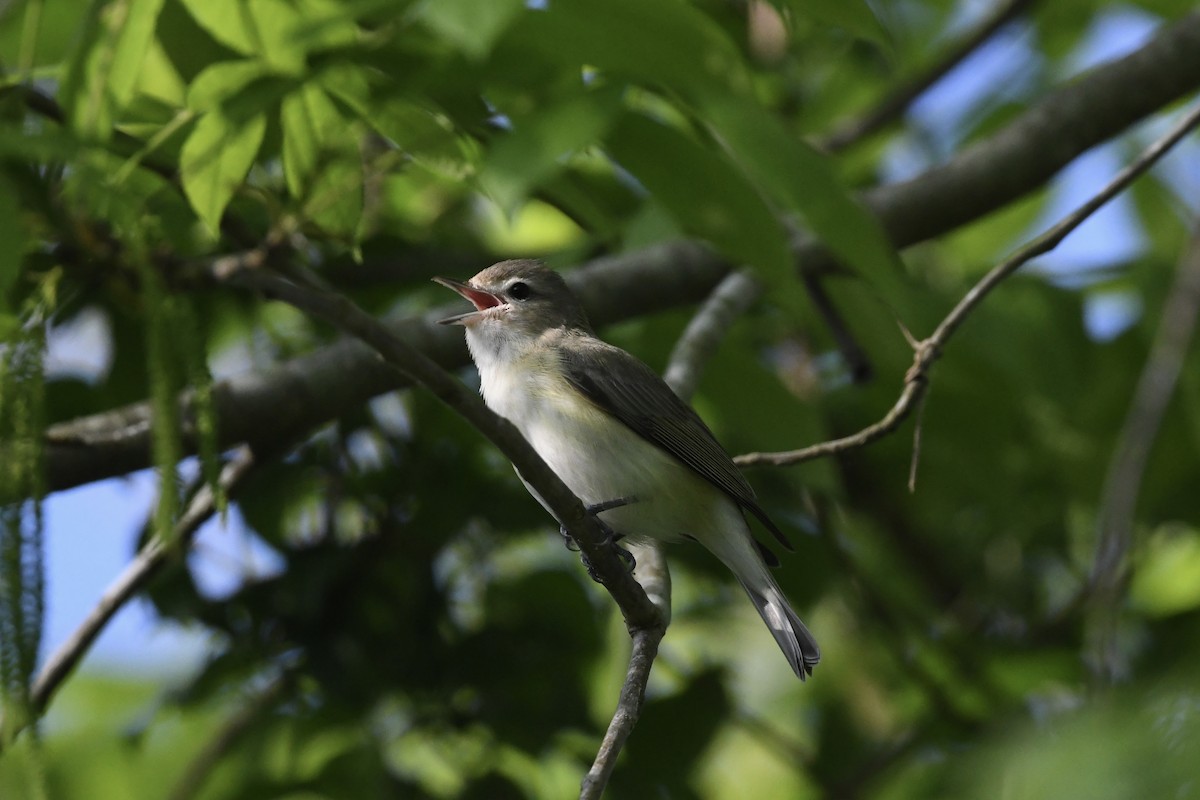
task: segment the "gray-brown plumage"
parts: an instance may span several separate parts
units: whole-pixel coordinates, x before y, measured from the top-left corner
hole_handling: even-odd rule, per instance
[[[647,366],[628,353],[596,338],[581,306],[560,275],[531,260],[504,261],[479,273],[466,284],[436,278],[475,304],[475,310],[443,321],[465,325],[469,349],[480,371],[482,392],[489,407],[515,424],[541,456],[581,500],[592,505],[628,496],[636,501],[601,513],[606,523],[622,536],[669,541],[682,538],[698,541],[725,563],[739,580],[799,677],[809,675],[821,656],[816,642],[792,609],[766,566],[775,557],[752,537],[742,511],[753,513],[786,548],[790,544],[757,503],[753,490],[701,419]]]

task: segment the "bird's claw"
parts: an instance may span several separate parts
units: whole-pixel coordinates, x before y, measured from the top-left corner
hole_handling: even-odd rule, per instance
[[[624,536],[616,532],[598,516],[600,513],[636,502],[636,497],[626,496],[585,506],[585,512],[593,518],[604,534],[601,546],[615,548],[617,556],[627,565],[628,570],[631,574],[636,567],[636,558],[628,551],[616,544]],[[560,525],[560,533],[568,550],[579,552],[579,545],[564,526]],[[599,584],[604,582],[586,556],[581,553],[581,560],[590,577]]]

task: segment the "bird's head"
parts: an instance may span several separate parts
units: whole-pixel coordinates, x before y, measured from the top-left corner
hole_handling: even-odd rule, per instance
[[[561,328],[589,330],[589,324],[583,308],[560,274],[535,261],[522,259],[500,262],[480,272],[465,283],[438,277],[434,281],[453,290],[471,302],[475,307],[473,311],[440,320],[441,324],[460,324],[467,328],[469,338],[480,338],[512,340],[535,340],[548,330]]]

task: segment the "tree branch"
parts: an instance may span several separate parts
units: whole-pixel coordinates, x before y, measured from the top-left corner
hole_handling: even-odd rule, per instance
[[[1165,25],[1153,39],[1132,54],[1100,66],[1047,93],[1003,129],[959,152],[945,163],[909,181],[877,187],[862,194],[862,202],[878,216],[897,247],[905,247],[950,231],[1004,206],[1035,189],[1086,150],[1118,134],[1136,122],[1200,88],[1200,12],[1193,12],[1173,24]],[[828,252],[811,240],[798,247],[798,263],[821,272],[834,264]]]
[[[551,509],[556,519],[565,526],[620,608],[630,633],[662,626],[657,610],[631,575],[613,547],[604,545],[607,538],[594,517],[586,513],[581,502],[548,466],[513,425],[490,410],[479,396],[429,358],[346,298],[329,292],[302,286],[262,270],[244,269],[228,275],[228,282],[262,292],[323,320],[367,344],[392,367],[428,390],[478,430],[502,452]]]
[[[587,513],[579,500],[509,421],[493,413],[478,395],[466,389],[459,381],[344,297],[298,285],[263,270],[239,270],[226,277],[232,283],[263,292],[330,323],[365,342],[391,365],[431,392],[480,431],[509,459],[579,546],[594,571],[619,606],[632,640],[632,658],[617,710],[592,770],[584,780],[581,797],[599,797],[615,764],[616,757],[630,733],[640,710],[651,666],[666,627],[666,619],[618,557],[615,548],[604,544],[607,538],[596,519]]]
[[[410,386],[411,382],[381,361],[367,346],[352,337],[266,369],[244,373],[216,383],[213,393],[219,424],[220,447],[227,448],[243,442],[258,444],[289,440],[298,432],[312,429],[385,392]],[[676,243],[648,248],[619,258],[598,259],[567,277],[595,323],[602,325],[701,300],[728,270],[712,252],[695,243]],[[151,463],[150,403],[142,402],[51,426],[47,434],[45,450],[48,489],[54,491],[144,468]],[[446,368],[464,366],[469,360],[461,337],[433,321],[452,312],[449,306],[422,315],[391,321],[388,326],[397,337]],[[184,451],[195,452],[196,441],[189,393],[181,396]],[[242,258],[225,256],[216,261],[232,267]]]
[[[145,544],[123,571],[106,589],[96,605],[65,642],[48,658],[35,678],[30,695],[30,706],[35,716],[40,716],[48,706],[54,694],[86,654],[94,642],[118,611],[152,579],[170,559],[187,549],[196,531],[215,512],[215,497],[210,486],[206,484],[200,486],[187,508],[176,523],[170,541],[155,536]],[[219,481],[226,495],[231,496],[255,463],[254,452],[247,447],[223,468]]]
[[[1191,242],[1180,264],[1176,278],[1164,306],[1158,328],[1144,368],[1140,376],[1105,479],[1097,523],[1098,536],[1095,557],[1087,588],[1092,607],[1092,624],[1089,633],[1092,669],[1106,683],[1120,679],[1126,670],[1116,639],[1117,611],[1126,577],[1125,561],[1133,536],[1137,503],[1149,456],[1175,388],[1200,314],[1200,235],[1199,231]]]
[[[763,287],[751,271],[743,270],[725,276],[691,320],[673,349],[664,378],[678,396],[688,402],[697,388],[702,370],[715,353],[734,321],[748,310],[761,296]]]
[[[1163,136],[1148,147],[1095,195],[1082,205],[992,269],[966,293],[928,338],[915,343],[914,362],[906,374],[904,386],[896,403],[880,421],[849,436],[793,451],[745,454],[734,458],[739,466],[771,465],[776,466],[791,465],[866,445],[892,432],[910,413],[925,394],[932,366],[951,337],[996,286],[1029,261],[1052,250],[1073,230],[1152,166],[1200,122],[1200,105],[1183,117]]]
[[[908,246],[974,220],[1041,186],[1076,156],[1200,86],[1200,11],[1168,26],[1137,52],[1085,74],[1037,102],[1005,128],[913,180],[869,190],[860,198],[878,217],[897,246]],[[334,418],[378,394],[409,384],[377,361],[358,342],[346,340],[267,370],[224,381],[215,388],[222,446],[280,440]],[[730,269],[707,249],[690,242],[676,242],[594,261],[573,274],[573,288],[580,294],[593,321],[601,325],[700,300]],[[52,491],[140,469],[150,465],[149,403],[141,403],[52,426],[46,444],[47,482]],[[467,356],[459,338],[432,329],[425,319],[414,318],[391,323],[397,334],[445,367],[466,364]],[[799,265],[811,273],[826,271],[836,264],[826,249],[810,238],[802,238],[794,246]],[[185,447],[194,451],[194,437],[186,436]]]
[[[873,107],[861,116],[838,125],[830,134],[818,140],[818,147],[836,153],[879,131],[902,116],[913,102],[944,77],[1001,29],[1027,10],[1034,0],[1002,0],[984,20],[921,72],[899,83]]]
[[[644,701],[645,689],[662,634],[657,636],[645,635],[634,637],[629,666],[616,711],[606,733],[595,761],[583,780],[579,800],[595,800],[601,797],[616,763],[617,757],[633,729]]]
[[[197,530],[215,511],[215,498],[211,487],[206,484],[201,486],[176,524],[170,542],[156,536],[147,542],[121,574],[105,591],[98,603],[71,636],[45,662],[34,683],[30,698],[39,712],[44,709],[58,687],[72,671],[114,615],[173,557],[186,549]],[[254,451],[245,448],[223,468],[219,481],[226,495],[231,496],[256,462]]]
[[[670,576],[661,546],[654,541],[630,547],[635,553],[637,565],[635,575],[658,610],[664,625],[634,632],[630,662],[617,706],[596,757],[582,784],[580,798],[584,800],[601,797],[614,768],[617,759],[640,715],[651,668],[670,619]],[[747,271],[739,271],[725,277],[693,317],[672,352],[664,378],[679,397],[688,401],[698,385],[700,373],[713,355],[735,319],[749,309],[762,292],[761,284]]]

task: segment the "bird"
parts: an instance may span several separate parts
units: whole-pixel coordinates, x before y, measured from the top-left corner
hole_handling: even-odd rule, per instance
[[[803,681],[820,661],[820,649],[768,569],[779,564],[773,553],[754,538],[744,513],[749,512],[789,551],[790,543],[757,502],[754,491],[704,422],[650,367],[626,351],[596,337],[582,305],[560,274],[533,259],[499,261],[464,282],[440,277],[432,279],[473,303],[473,310],[438,321],[464,326],[467,346],[480,375],[480,390],[487,407],[514,424],[545,462],[616,537],[634,541],[696,541],[717,557],[735,576],[774,637],[796,675]],[[546,510],[553,512],[526,481],[525,485]]]

